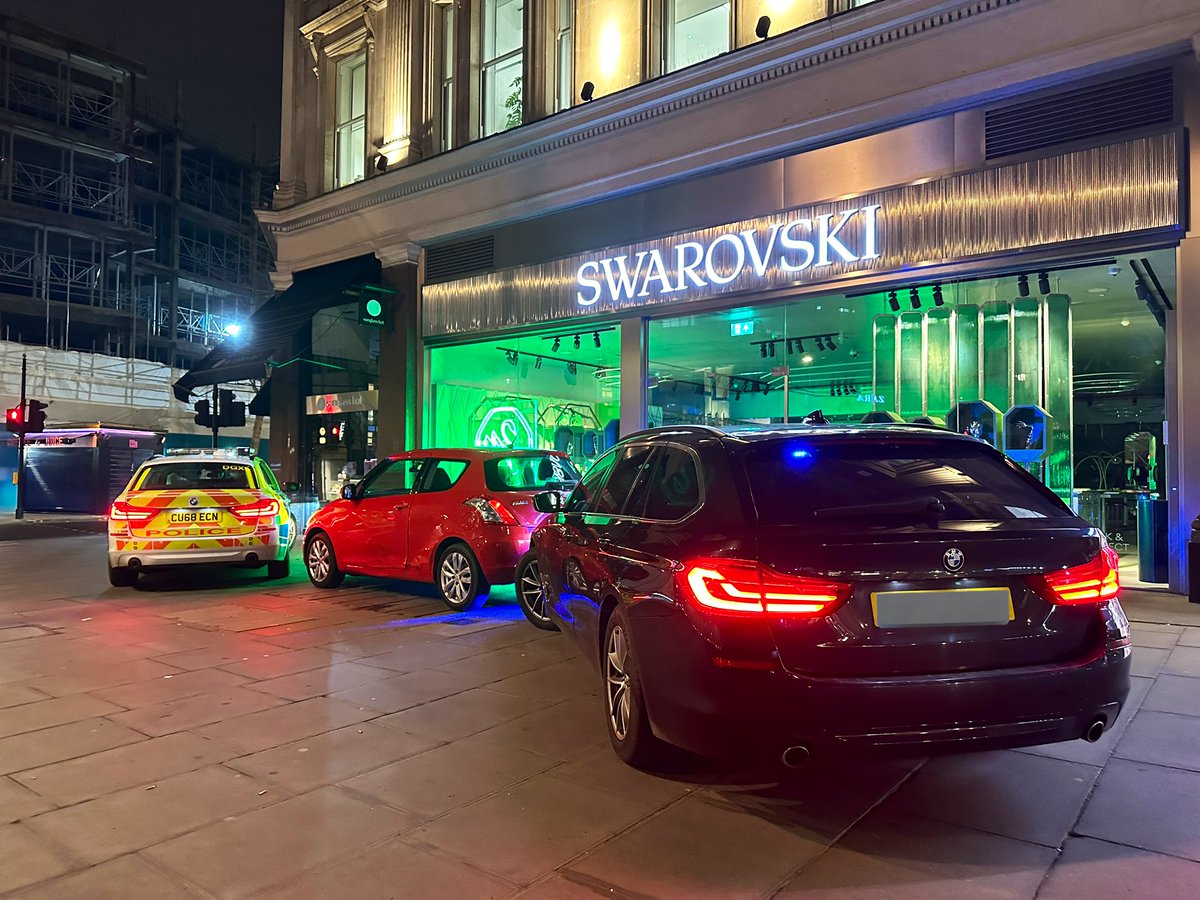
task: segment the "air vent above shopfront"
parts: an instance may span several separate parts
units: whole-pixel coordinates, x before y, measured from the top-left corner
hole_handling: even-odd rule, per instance
[[[426,254],[426,283],[437,283],[450,281],[469,275],[489,271],[494,268],[495,260],[494,235],[489,234],[471,239],[429,247]]]
[[[1033,100],[988,110],[985,115],[986,158],[990,160],[1088,140],[1104,136],[1176,123],[1174,72],[1171,68],[1161,68],[1038,97]]]

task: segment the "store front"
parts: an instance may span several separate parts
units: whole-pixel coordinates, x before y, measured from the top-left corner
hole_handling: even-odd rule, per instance
[[[424,439],[428,446],[513,446],[563,449],[583,468],[623,433],[654,425],[798,422],[817,408],[832,422],[927,422],[976,435],[1002,449],[1108,533],[1114,544],[1131,555],[1137,548],[1137,500],[1164,496],[1164,439],[1176,414],[1165,405],[1168,312],[1175,306],[1176,244],[1180,237],[1179,134],[1169,133],[976,171],[799,208],[424,287],[421,313],[426,356]]]

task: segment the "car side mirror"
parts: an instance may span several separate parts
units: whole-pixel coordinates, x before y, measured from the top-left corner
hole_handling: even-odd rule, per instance
[[[355,482],[344,484],[341,490],[341,495],[342,499],[351,500],[357,499],[359,485]]]
[[[564,505],[562,497],[560,493],[553,491],[544,491],[535,495],[533,499],[533,505],[538,512],[547,513],[553,513],[561,511]]]
[[[284,493],[296,493],[300,491],[300,486],[299,482],[289,481],[287,482],[283,482],[281,486]]]

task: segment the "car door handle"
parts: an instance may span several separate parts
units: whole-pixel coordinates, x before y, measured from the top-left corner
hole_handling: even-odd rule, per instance
[[[399,503],[392,507],[392,508],[389,512],[389,517],[394,517],[399,512],[405,510],[410,507],[408,503]]]

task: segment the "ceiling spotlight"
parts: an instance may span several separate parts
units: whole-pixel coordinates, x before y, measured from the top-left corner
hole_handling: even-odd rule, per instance
[[[764,396],[768,395],[771,389],[770,384],[764,383],[761,389]]]
[[[1028,298],[1031,294],[1028,275],[1023,274],[1018,277],[1018,293],[1021,298]]]
[[[595,89],[595,85],[590,81],[585,81],[582,86],[580,94],[582,101],[587,102],[591,101],[593,98]]]
[[[786,343],[786,351],[790,356],[794,351],[793,347],[794,343],[793,338],[787,338]]]
[[[594,332],[593,335],[594,346],[597,348],[601,348],[601,340],[599,332]]]
[[[561,344],[561,338],[557,336],[553,338],[552,352],[558,352],[560,348]]]
[[[755,34],[760,40],[764,40],[768,37],[771,24],[771,20],[769,16],[763,15],[757,21],[755,28]]]
[[[833,351],[837,349],[837,345],[834,340],[833,335],[829,336],[826,336],[825,341],[826,347],[829,351]]]
[[[505,355],[508,362],[512,365],[516,366],[518,363],[519,355],[516,351],[510,350],[506,350]]]
[[[936,307],[942,307],[945,302],[942,291],[942,288],[940,284],[934,284],[932,291],[933,301]]]
[[[568,362],[566,366],[566,370],[568,375],[576,375],[577,371],[577,365],[573,362]]]
[[[776,348],[774,340],[767,345],[769,349],[769,355],[774,358],[776,354]]]
[[[912,309],[917,310],[921,309],[921,302],[918,288],[912,287],[910,290],[910,302]]]
[[[581,339],[579,334],[574,334],[574,349],[578,351],[581,347]]]
[[[540,355],[535,358],[534,369],[540,369],[543,363],[543,359]]]
[[[819,351],[823,351],[827,348],[825,348],[824,338],[821,336],[817,336],[815,339],[818,352]]]
[[[830,385],[830,396],[832,397],[836,396],[836,389],[834,385]]]
[[[740,401],[742,396],[741,392],[740,390],[734,392],[735,396],[734,397],[735,401]]]
[[[1041,295],[1048,295],[1051,291],[1051,287],[1048,273],[1043,272],[1038,274],[1038,290]]]
[[[801,338],[796,338],[795,343],[796,353],[804,353],[804,347]]]
[[[759,343],[760,351],[760,356],[765,359],[768,355],[767,346],[765,342]]]
[[[898,312],[900,308],[900,304],[897,298],[897,292],[893,290],[888,292],[888,302],[892,311],[894,312]]]

